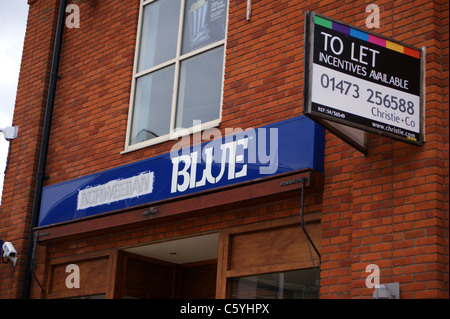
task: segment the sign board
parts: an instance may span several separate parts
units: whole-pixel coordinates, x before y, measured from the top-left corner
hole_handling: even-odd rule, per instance
[[[257,128],[237,129],[235,133],[200,144],[179,148],[174,147],[169,153],[61,183],[44,187],[39,218],[39,227],[115,211],[161,201],[218,189],[281,174],[307,169],[323,172],[324,160],[324,128],[305,116],[295,118]]]
[[[306,21],[304,113],[359,149],[364,152],[364,145],[342,130],[339,124],[359,130],[380,134],[419,146],[423,143],[424,76],[423,71],[423,51],[417,49],[312,12],[307,12]]]

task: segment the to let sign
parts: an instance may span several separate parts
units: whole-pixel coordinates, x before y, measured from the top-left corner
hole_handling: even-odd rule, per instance
[[[423,51],[345,24],[309,11],[306,16],[305,95],[304,113],[320,123],[335,122],[365,131],[384,135],[420,146],[423,141]]]

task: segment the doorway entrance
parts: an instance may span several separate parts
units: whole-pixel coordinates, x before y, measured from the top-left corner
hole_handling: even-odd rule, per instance
[[[117,298],[168,299],[170,298],[191,299],[215,299],[216,286],[219,233],[214,233],[198,236],[151,244],[122,250],[120,256],[116,294]]]
[[[117,264],[115,298],[167,299],[171,298],[186,299],[242,298],[313,299],[319,298],[320,280],[320,266],[318,256],[313,253],[305,234],[301,229],[298,216],[274,220],[227,228],[216,232],[124,249],[119,252]],[[320,219],[314,216],[307,223],[308,232],[320,251],[321,227]]]

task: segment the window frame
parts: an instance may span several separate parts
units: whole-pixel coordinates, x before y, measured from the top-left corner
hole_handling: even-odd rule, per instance
[[[270,220],[251,224],[246,224],[220,230],[219,243],[216,294],[216,299],[227,299],[231,298],[231,282],[232,278],[248,276],[269,273],[283,272],[311,268],[315,268],[317,264],[320,271],[319,257],[315,254],[312,255],[314,262],[310,258],[310,253],[306,250],[300,251],[304,256],[297,255],[290,260],[271,262],[266,262],[262,265],[255,264],[253,260],[248,258],[244,261],[236,256],[236,247],[232,241],[238,236],[255,235],[259,233],[262,237],[266,233],[275,231],[291,229],[298,229],[300,226],[300,216],[292,216],[279,219]],[[312,214],[305,216],[306,227],[309,228],[312,240],[320,239],[322,222],[320,214]],[[307,247],[308,243],[307,238],[299,239],[305,235],[300,230],[297,243],[302,242]],[[240,251],[251,249],[251,245],[246,247]],[[255,243],[258,241],[251,241]]]
[[[147,147],[168,141],[177,139],[182,136],[192,134],[198,131],[198,126],[192,126],[188,128],[177,131],[175,131],[176,116],[178,101],[178,90],[181,65],[182,61],[216,48],[223,46],[222,76],[221,81],[221,87],[219,111],[219,118],[205,123],[201,123],[201,129],[203,130],[219,126],[222,120],[225,70],[226,53],[226,49],[228,30],[229,8],[229,0],[224,0],[227,2],[225,35],[223,39],[194,50],[182,55],[182,49],[184,18],[186,0],[181,0],[180,8],[176,56],[172,59],[138,72],[139,55],[140,51],[142,28],[143,30],[143,19],[145,7],[159,0],[140,0],[140,4],[137,31],[134,60],[127,124],[125,147],[121,154]],[[171,65],[175,65],[174,81],[172,89],[172,100],[169,133],[164,135],[133,144],[131,144],[131,136],[133,121],[133,115],[135,107],[136,83],[139,78]]]

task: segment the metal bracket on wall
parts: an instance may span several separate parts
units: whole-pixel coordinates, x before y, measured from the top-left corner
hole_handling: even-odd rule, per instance
[[[311,243],[312,246],[319,258],[319,264],[320,266],[321,255],[318,250],[308,233],[304,225],[304,190],[305,184],[307,180],[307,177],[303,177],[299,179],[302,184],[301,195],[301,207],[300,211],[301,219],[301,225],[302,229],[306,236],[309,243]]]
[[[284,186],[293,184],[298,183],[302,183],[302,179],[305,178],[307,181],[307,178],[305,177],[301,178],[300,178],[292,180],[287,181],[280,183],[280,186]]]
[[[305,227],[304,218],[304,192],[305,184],[307,180],[307,177],[303,177],[299,179],[302,184],[301,195],[301,207],[300,211],[301,219],[301,227],[308,241],[312,246],[319,258],[319,263],[316,281],[316,286],[320,288],[320,273],[321,259],[321,255],[311,238],[308,233]],[[313,265],[314,270],[316,270],[314,259],[310,250],[311,257]]]
[[[312,240],[305,227],[304,218],[304,190],[306,182],[309,179],[306,177],[302,177],[300,178],[291,180],[280,183],[280,186],[284,186],[293,184],[297,183],[301,183],[302,184],[301,189],[301,207],[300,211],[301,219],[301,227],[306,237],[308,242],[308,246],[310,250],[311,258],[313,265],[314,270],[316,270],[316,268],[312,254],[309,244],[311,244],[311,245],[319,258],[319,263],[316,281],[316,286],[320,288],[320,272],[321,258],[321,254]]]
[[[301,193],[301,207],[300,211],[301,219],[301,227],[306,236],[308,241],[312,246],[319,258],[319,264],[320,266],[321,255],[318,250],[308,233],[305,227],[304,222],[304,190],[306,182],[309,179],[306,177],[302,177],[300,178],[291,180],[280,183],[280,186],[284,186],[293,184],[297,183],[301,183],[302,184]]]

